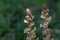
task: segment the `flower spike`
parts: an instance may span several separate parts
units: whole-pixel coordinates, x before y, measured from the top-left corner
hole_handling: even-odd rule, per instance
[[[27,33],[27,37],[26,40],[34,40],[35,36],[35,34],[36,28],[34,27],[33,29],[34,24],[36,24],[32,21],[34,17],[34,15],[33,17],[29,8],[27,8],[26,11],[26,18],[25,16],[26,20],[25,18],[24,23],[26,23],[28,27],[25,29],[24,28],[24,33]]]
[[[43,27],[43,29],[42,34],[46,36],[42,38],[44,39],[42,40],[50,40],[52,30],[48,27],[48,25],[51,20],[51,15],[49,18],[48,15],[49,10],[45,4],[43,4],[42,12],[40,13],[42,13],[41,16],[41,18],[45,21],[39,25],[41,26],[39,27]]]

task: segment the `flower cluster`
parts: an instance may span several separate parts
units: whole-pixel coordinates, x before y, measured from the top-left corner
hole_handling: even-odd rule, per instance
[[[50,40],[51,34],[51,30],[52,29],[48,28],[48,25],[51,20],[51,15],[49,18],[48,15],[49,10],[45,4],[43,4],[42,12],[40,13],[42,13],[41,16],[41,18],[45,21],[39,25],[41,26],[39,27],[43,27],[43,29],[42,34],[46,37],[43,37],[43,40]]]
[[[51,20],[51,16],[48,16],[49,10],[45,4],[44,3],[42,10],[42,12],[40,13],[42,13],[40,17],[44,20],[43,23],[39,24],[41,25],[39,26],[43,28],[42,33],[44,37],[43,36],[43,40],[50,40],[51,36],[51,34],[52,30],[48,27],[48,25]],[[26,14],[25,18],[26,18],[24,21],[24,23],[26,23],[28,27],[25,29],[24,28],[24,33],[27,33],[27,37],[26,40],[34,40],[35,37],[36,37],[35,32],[36,31],[36,27],[33,27],[35,23],[33,21],[34,17],[31,13],[30,9],[28,7],[26,10]],[[35,40],[39,40],[39,38],[35,39]]]
[[[28,7],[26,10],[26,18],[25,16],[26,20],[25,18],[24,23],[25,23],[29,26],[25,29],[24,28],[24,33],[27,33],[27,37],[26,40],[34,40],[36,28],[34,26],[34,30],[33,27],[35,23],[32,21],[34,18],[34,16],[32,16],[31,12]]]

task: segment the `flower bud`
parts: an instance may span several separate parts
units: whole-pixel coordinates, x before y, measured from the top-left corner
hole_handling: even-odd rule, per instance
[[[29,8],[27,8],[26,11],[26,15],[30,16],[31,14],[31,12]]]

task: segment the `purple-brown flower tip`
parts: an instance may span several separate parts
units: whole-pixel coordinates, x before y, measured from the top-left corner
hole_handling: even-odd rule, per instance
[[[26,15],[30,16],[31,14],[31,12],[29,8],[27,8],[26,11]]]
[[[43,10],[49,9],[48,8],[46,4],[43,4]]]

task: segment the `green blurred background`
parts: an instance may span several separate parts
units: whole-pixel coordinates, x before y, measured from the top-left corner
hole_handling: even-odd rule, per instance
[[[26,8],[29,8],[31,10],[32,16],[33,14],[35,18],[34,19],[36,29],[37,27],[37,31],[36,34],[38,38],[39,36],[40,40],[42,40],[41,29],[39,25],[40,25],[41,22],[42,24],[42,19],[40,17],[41,13],[42,9],[41,11],[42,7],[43,3],[44,3],[48,6],[49,10],[49,16],[52,16],[52,19],[50,23],[49,24],[49,29],[50,27],[53,31],[52,36],[53,39],[54,37],[54,40],[60,40],[60,0],[0,0],[0,40],[25,40],[26,38],[26,34],[23,33],[23,31],[26,27],[26,24],[24,24],[24,20],[26,15],[26,11],[25,13]]]

